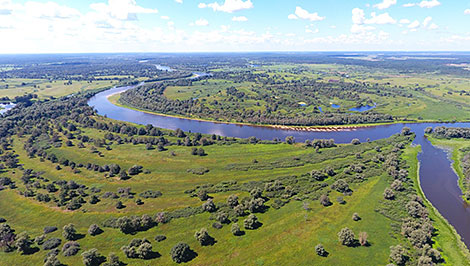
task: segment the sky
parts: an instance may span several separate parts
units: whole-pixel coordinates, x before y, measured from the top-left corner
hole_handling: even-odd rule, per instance
[[[263,51],[470,51],[470,0],[276,0],[44,0],[0,0],[0,54],[13,53],[87,53],[110,52],[224,52]]]

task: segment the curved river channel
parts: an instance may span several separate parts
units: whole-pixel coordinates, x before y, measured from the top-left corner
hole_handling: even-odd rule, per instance
[[[294,136],[297,142],[316,139],[334,139],[336,143],[349,143],[352,139],[357,138],[363,142],[368,139],[373,140],[385,138],[399,132],[405,125],[417,134],[413,144],[421,145],[422,151],[418,156],[420,164],[420,181],[422,189],[428,199],[438,210],[454,227],[460,235],[467,246],[470,247],[470,208],[461,198],[462,193],[458,185],[458,177],[453,170],[447,152],[432,145],[424,136],[424,129],[429,126],[470,127],[470,123],[443,123],[397,124],[360,128],[348,131],[317,132],[292,130],[258,126],[229,124],[194,120],[164,116],[119,107],[109,102],[108,97],[132,88],[131,86],[110,89],[97,94],[89,100],[89,105],[94,107],[99,114],[110,118],[144,125],[149,124],[162,128],[174,130],[178,128],[187,131],[241,138],[256,137],[260,139],[269,140],[276,138],[283,139],[288,136]]]

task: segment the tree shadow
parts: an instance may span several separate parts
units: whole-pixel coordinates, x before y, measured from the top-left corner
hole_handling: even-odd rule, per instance
[[[198,252],[197,254],[194,250],[190,249],[184,258],[181,259],[181,262],[186,263],[192,260],[198,256]]]
[[[149,254],[144,260],[149,260],[158,258],[162,256],[159,252],[155,251],[151,251]]]
[[[31,248],[30,248],[24,252],[23,251],[23,255],[31,255],[41,250],[37,247],[33,247]]]
[[[212,246],[218,242],[211,236],[209,236],[205,241],[200,244],[203,246]]]
[[[86,235],[84,234],[75,234],[72,238],[71,240],[76,241],[74,240],[79,240],[85,238]]]
[[[242,236],[246,234],[246,232],[244,231],[240,231],[237,233],[233,235],[238,236]]]

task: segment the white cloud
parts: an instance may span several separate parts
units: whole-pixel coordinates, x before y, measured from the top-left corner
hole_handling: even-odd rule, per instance
[[[420,26],[420,22],[417,20],[414,21],[408,25],[408,28],[411,29],[415,29],[419,27]]]
[[[231,21],[242,22],[249,21],[247,20],[249,19],[244,16],[235,16],[231,19],[233,20]]]
[[[161,16],[160,18],[164,20],[168,20],[171,18],[168,16]]]
[[[386,9],[397,3],[397,0],[382,0],[384,1],[378,4],[374,5],[374,7],[379,9],[381,10]]]
[[[431,23],[428,28],[430,30],[434,30],[439,28],[439,26],[434,23]]]
[[[306,10],[299,6],[297,6],[295,10],[294,14],[291,14],[287,17],[290,19],[303,19],[313,21],[320,21],[325,19],[325,17],[323,17],[319,16],[317,12],[313,13],[310,13]]]
[[[242,0],[225,0],[225,1],[222,5],[217,2],[209,3],[210,4],[202,3],[201,3],[197,6],[200,8],[211,8],[215,11],[219,11],[228,13],[232,13],[238,11],[246,9],[250,9],[253,8],[253,3],[249,0],[244,1]]]
[[[465,11],[464,9],[464,14],[466,15],[470,15],[470,9],[466,9]]]
[[[427,27],[432,20],[432,17],[429,16],[425,18],[423,22],[423,26],[426,27]]]
[[[365,14],[363,10],[358,8],[354,8],[352,11],[352,20],[354,24],[359,24],[357,25],[364,24],[365,18]]]
[[[410,20],[406,19],[402,19],[398,22],[401,24],[409,24],[410,22]]]
[[[48,2],[44,3],[36,2],[26,2],[24,6],[24,10],[28,16],[34,17],[36,18],[63,19],[75,17],[80,17],[80,12],[76,9],[65,6],[60,5],[54,2]]]
[[[371,26],[357,24],[353,24],[351,27],[351,32],[354,33],[364,33],[368,31],[375,30],[375,27]]]
[[[137,5],[135,0],[108,0],[108,4],[102,3],[94,3],[89,6],[96,11],[101,13],[108,14],[110,17],[121,20],[137,20],[137,14],[148,13],[146,14],[154,13],[158,13],[158,10],[154,9],[145,8]]]
[[[0,15],[10,15],[14,8],[14,5],[11,0],[0,0]]]
[[[403,5],[403,7],[409,7],[418,6],[422,8],[432,8],[441,5],[441,3],[437,0],[424,0],[418,3],[408,3]]]
[[[371,13],[371,18],[364,21],[366,25],[367,24],[395,24],[396,22],[396,20],[392,18],[389,14],[390,13],[385,13],[378,15],[374,12]]]
[[[209,24],[209,23],[206,19],[202,18],[199,19],[194,22],[194,25],[199,26],[208,26]]]
[[[175,2],[182,4],[183,2],[183,0],[175,0]]]

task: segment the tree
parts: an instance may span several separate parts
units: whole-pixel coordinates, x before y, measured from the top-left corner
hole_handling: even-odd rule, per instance
[[[203,148],[199,148],[197,151],[197,153],[199,156],[203,156],[207,155],[205,152]]]
[[[346,246],[350,246],[354,244],[355,238],[355,236],[352,230],[346,227],[342,229],[341,230],[338,234],[338,238],[341,244]]]
[[[317,255],[322,256],[326,256],[327,254],[327,253],[322,244],[318,244],[315,246],[315,250],[317,254]]]
[[[403,181],[398,180],[394,180],[392,184],[391,183],[391,188],[396,191],[402,191],[404,188],[402,182]]]
[[[403,127],[401,131],[401,135],[406,136],[411,135],[411,129],[408,127]]]
[[[91,236],[95,236],[103,232],[101,228],[96,224],[92,224],[92,226],[91,224],[88,230],[88,232]]]
[[[213,201],[211,200],[213,199],[208,199],[202,206],[203,210],[209,212],[214,212],[216,211],[216,207]]]
[[[147,259],[151,258],[151,257],[153,253],[152,249],[152,245],[150,243],[146,242],[144,243],[143,243],[138,247],[137,252],[138,256],[142,259]]]
[[[255,188],[250,191],[251,198],[252,197],[256,199],[257,198],[261,198],[262,194],[262,190],[258,187]]]
[[[292,136],[288,136],[285,138],[285,142],[288,144],[294,144],[295,142],[295,138]]]
[[[26,232],[21,232],[23,233],[18,234],[15,242],[15,246],[18,252],[23,253],[21,254],[26,254],[31,250],[31,246],[33,243],[33,242],[30,237]]]
[[[360,215],[359,217],[358,213],[354,213],[352,216],[352,220],[357,221],[361,220]]]
[[[63,229],[62,236],[67,240],[74,240],[76,237],[76,230],[74,224],[70,224],[64,226]]]
[[[238,196],[234,194],[233,194],[229,196],[227,200],[227,204],[231,207],[233,208],[234,207],[238,205],[239,204],[238,200]]]
[[[383,194],[384,198],[388,200],[393,200],[395,198],[395,194],[394,194],[393,190],[389,189],[391,188],[386,188]]]
[[[250,214],[244,221],[244,225],[245,229],[253,230],[259,227],[260,225],[260,224],[257,217],[253,214]]]
[[[196,231],[194,237],[195,235],[196,240],[201,244],[201,246],[211,245],[213,242],[213,238],[209,235],[207,229],[205,228],[203,228],[198,231]]]
[[[100,265],[103,261],[103,257],[99,254],[97,249],[96,248],[92,248],[94,249],[91,249],[82,253],[81,256],[82,256],[82,260],[85,266],[93,266]]]
[[[366,232],[360,232],[358,236],[359,238],[359,243],[362,245],[360,246],[364,246],[367,245],[368,241],[367,243],[367,238],[368,236]]]
[[[233,223],[231,227],[231,231],[233,235],[238,236],[242,235],[242,232],[238,224],[239,223]]]
[[[357,145],[361,144],[360,140],[356,138],[354,139],[352,139],[351,144],[356,145]]]
[[[198,198],[202,201],[206,201],[209,197],[206,190],[202,189],[200,189],[197,194]]]
[[[312,170],[310,173],[310,176],[314,179],[318,181],[323,181],[325,178],[326,177],[325,174],[320,171],[316,170]]]
[[[177,244],[171,249],[171,250],[170,254],[174,262],[178,263],[187,262],[193,259],[195,255],[193,251],[190,248],[188,244],[181,242]]]
[[[80,250],[80,246],[78,242],[72,241],[68,241],[70,242],[65,243],[63,247],[62,246],[62,251],[65,257],[66,256],[72,256],[76,255],[79,251]]]
[[[107,260],[104,264],[101,265],[105,266],[120,266],[124,265],[124,263],[120,261],[118,256],[114,253],[113,252],[109,253]]]
[[[59,266],[64,265],[58,260],[57,255],[58,254],[53,253],[52,254],[48,254],[45,260],[44,266]]]
[[[321,195],[319,200],[322,205],[326,207],[326,206],[330,206],[332,204],[328,196],[324,194],[322,195]]]
[[[407,259],[406,252],[404,248],[400,245],[396,245],[398,246],[391,246],[390,249],[390,260],[398,265],[404,265]]]

